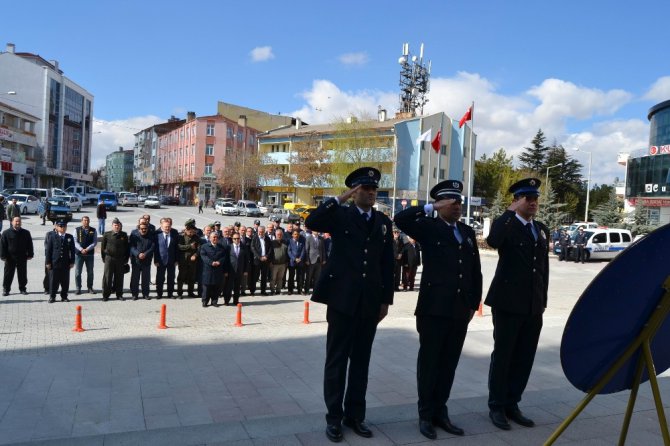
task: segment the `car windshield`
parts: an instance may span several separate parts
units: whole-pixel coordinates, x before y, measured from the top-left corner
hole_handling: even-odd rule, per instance
[[[228,202],[224,202],[220,204],[222,205],[220,206],[225,207],[234,207],[232,203]]]
[[[16,199],[18,203],[25,202],[27,198],[26,196],[13,195],[9,197],[9,199],[10,201],[14,199]]]
[[[68,205],[69,204],[65,201],[61,199],[48,199],[49,203],[55,206],[63,206],[67,207]]]
[[[248,208],[257,208],[256,204],[252,203],[247,203],[246,206]]]
[[[147,200],[157,200],[159,199],[155,196],[149,196],[148,195]]]

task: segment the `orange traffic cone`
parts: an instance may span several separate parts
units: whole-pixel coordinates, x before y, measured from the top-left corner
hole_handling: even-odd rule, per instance
[[[304,313],[303,324],[308,324],[310,323],[309,316],[309,301],[305,301],[304,306]]]
[[[237,307],[236,321],[234,325],[238,327],[242,327],[243,326],[242,319],[242,304],[238,302]]]
[[[82,326],[82,307],[77,305],[76,309],[75,326],[72,331],[77,332],[83,332],[85,331]]]
[[[166,304],[161,305],[161,311],[160,322],[157,328],[160,329],[167,329],[168,327],[166,324]]]

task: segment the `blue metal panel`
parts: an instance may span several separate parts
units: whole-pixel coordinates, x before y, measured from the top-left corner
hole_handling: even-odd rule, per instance
[[[420,158],[419,149],[416,143],[416,139],[420,136],[420,119],[401,122],[395,125],[395,130],[398,147],[398,157],[396,171],[397,189],[404,190],[417,190],[419,183],[419,168]]]
[[[448,178],[463,181],[463,157],[464,153],[463,146],[463,140],[465,132],[465,126],[461,129],[458,128],[458,121],[452,120],[451,124],[452,126],[450,149],[449,158],[450,159],[449,166]]]

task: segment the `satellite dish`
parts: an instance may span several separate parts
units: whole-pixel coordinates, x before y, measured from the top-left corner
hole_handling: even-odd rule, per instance
[[[416,62],[418,58],[417,58],[416,54],[415,56],[412,56],[412,61],[415,62]]]
[[[406,63],[407,61],[407,60],[406,56],[401,56],[398,61],[398,63],[402,65]]]

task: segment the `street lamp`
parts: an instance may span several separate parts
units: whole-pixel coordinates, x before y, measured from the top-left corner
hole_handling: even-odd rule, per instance
[[[590,193],[591,166],[592,162],[592,152],[588,151],[576,147],[572,150],[583,152],[589,154],[589,162],[587,182],[587,191],[586,198],[585,213],[584,222],[588,222],[589,201]]]
[[[564,165],[562,164],[564,163],[560,163],[553,166],[551,166],[546,168],[546,173],[545,186],[548,187],[548,180],[549,170],[556,167]]]

